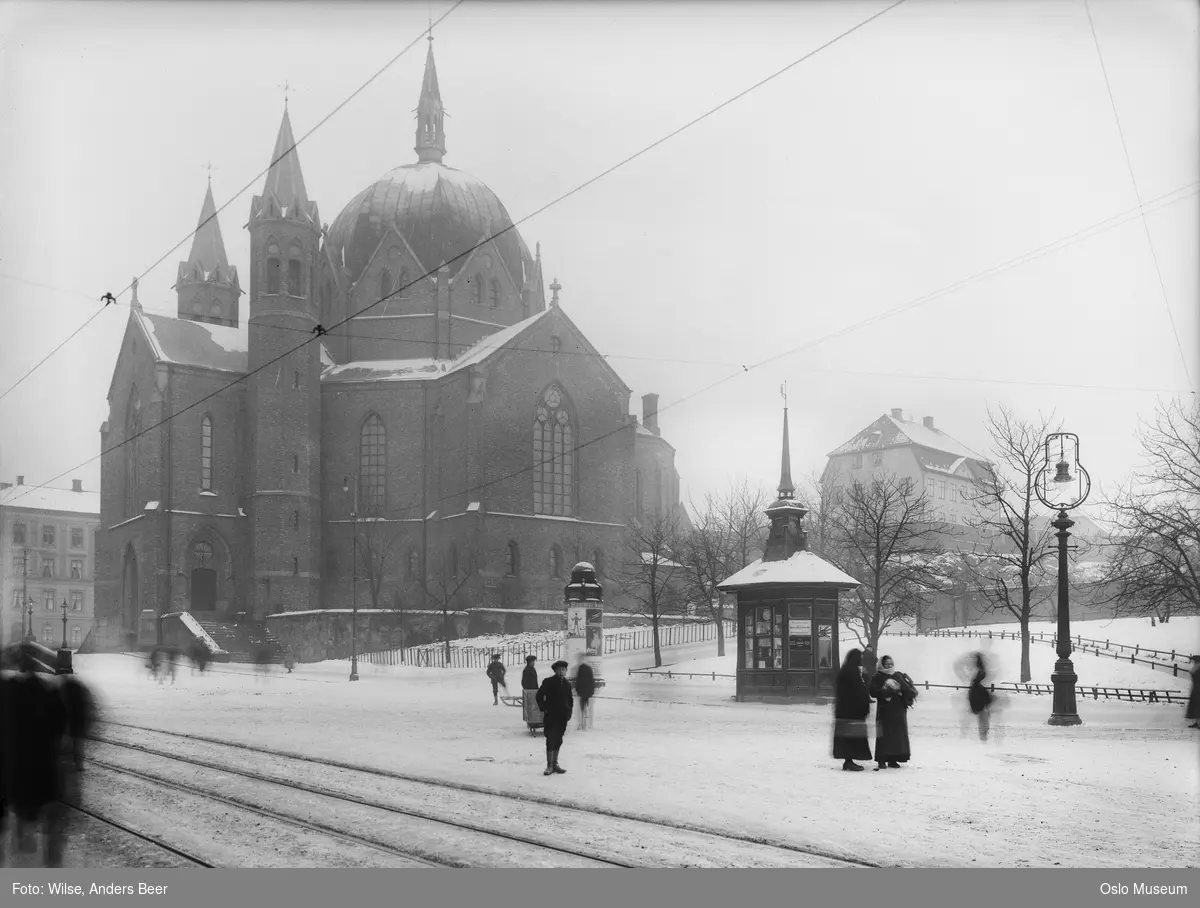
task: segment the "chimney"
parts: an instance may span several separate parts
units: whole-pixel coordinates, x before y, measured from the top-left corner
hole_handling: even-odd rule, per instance
[[[12,487],[12,483],[0,481],[0,491],[7,489]]]
[[[642,423],[645,428],[657,436],[660,432],[657,420],[657,412],[659,395],[656,393],[650,393],[642,396],[643,406],[643,416]]]
[[[82,492],[82,481],[79,479],[73,479],[73,492]]]
[[[893,419],[901,420],[903,412],[901,408],[893,408],[891,411],[891,415]]]
[[[925,428],[932,430],[934,429],[934,421],[933,417],[929,416],[925,416],[923,419],[923,424]]]
[[[24,476],[19,474],[16,478],[16,485],[21,487],[24,483]]]

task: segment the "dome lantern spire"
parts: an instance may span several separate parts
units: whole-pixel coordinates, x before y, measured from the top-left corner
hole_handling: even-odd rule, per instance
[[[433,37],[430,33],[422,87],[417,111],[416,143],[414,148],[421,162],[441,163],[446,151],[443,123],[444,111],[440,93],[432,47]]]

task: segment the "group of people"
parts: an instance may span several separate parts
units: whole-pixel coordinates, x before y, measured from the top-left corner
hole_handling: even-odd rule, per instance
[[[552,674],[539,682],[536,666],[536,656],[527,654],[525,667],[522,673],[522,691],[532,694],[538,708],[542,712],[547,764],[542,775],[562,774],[567,771],[559,765],[558,758],[567,727],[574,713],[574,697],[578,696],[580,706],[578,729],[583,730],[592,726],[592,710],[591,701],[597,688],[593,668],[580,656],[573,682],[567,678],[569,663],[564,660],[558,660],[552,664]],[[492,686],[494,706],[499,704],[499,688],[508,689],[505,681],[506,669],[498,653],[493,655],[486,672]]]
[[[46,867],[60,867],[66,839],[66,804],[78,803],[85,742],[97,717],[96,703],[88,687],[74,675],[54,677],[37,671],[32,647],[22,642],[6,650],[4,662],[16,670],[0,679],[0,838],[10,820],[15,820],[15,841],[20,852],[36,853],[39,826],[44,834],[44,859]]]
[[[877,660],[869,647],[865,653],[856,648],[848,652],[837,677],[835,696],[835,718],[833,748],[833,758],[843,760],[843,771],[862,771],[866,768],[855,760],[873,760],[867,725],[872,700],[876,701],[876,735],[874,759],[877,771],[889,768],[897,769],[910,760],[911,754],[907,722],[907,710],[912,707],[917,697],[917,691],[910,677],[896,669],[894,659],[886,655]]]

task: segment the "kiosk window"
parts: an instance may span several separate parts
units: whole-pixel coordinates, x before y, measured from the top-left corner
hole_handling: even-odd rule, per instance
[[[781,606],[756,606],[746,620],[746,640],[745,647],[746,669],[783,669],[783,659],[784,614]]]
[[[810,621],[806,620],[797,621],[792,619],[789,628],[789,669],[794,670],[809,671],[813,670],[813,651]]]
[[[818,601],[815,606],[815,617],[818,619],[834,619],[836,612],[836,602]]]
[[[817,646],[818,668],[833,668],[833,623],[818,623],[816,627],[817,633]]]

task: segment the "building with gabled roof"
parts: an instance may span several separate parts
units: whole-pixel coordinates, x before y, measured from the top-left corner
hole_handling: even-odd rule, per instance
[[[103,426],[97,611],[123,639],[143,626],[139,616],[189,611],[213,620],[351,607],[352,603],[416,612],[429,607],[428,588],[458,588],[454,608],[487,607],[518,631],[527,612],[560,608],[563,577],[581,559],[593,563],[602,578],[619,557],[630,520],[678,507],[679,485],[672,448],[658,431],[656,394],[644,397],[644,426],[629,411],[630,389],[562,308],[556,280],[545,293],[540,246],[531,253],[499,199],[481,180],[442,163],[447,150],[440,90],[431,43],[417,113],[416,162],[395,168],[354,197],[328,226],[305,182],[286,105],[261,193],[249,205],[250,270],[244,277],[229,265],[210,186],[188,257],[177,269],[175,315],[151,312],[135,294],[109,392],[109,417]]]

